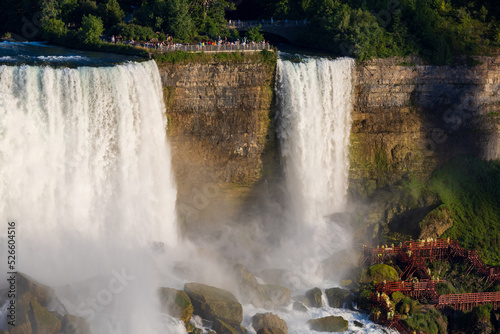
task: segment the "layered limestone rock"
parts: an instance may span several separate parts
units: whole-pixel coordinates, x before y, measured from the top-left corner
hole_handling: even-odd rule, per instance
[[[172,157],[178,191],[178,207],[183,219],[189,222],[202,218],[206,220],[212,214],[220,216],[222,211],[230,217],[253,188],[254,184],[272,174],[277,152],[275,141],[272,104],[275,69],[272,63],[261,62],[252,58],[239,62],[219,62],[182,64],[158,63],[163,86],[169,124],[168,134],[172,149]],[[217,206],[223,202],[227,203],[226,207]]]
[[[382,187],[392,183],[409,174],[426,177],[440,164],[462,154],[473,154],[489,160],[500,158],[500,57],[458,58],[455,66],[441,66],[425,65],[417,58],[404,58],[378,59],[358,64],[355,82],[355,96],[351,143],[351,190],[353,194],[369,195],[378,187]]]
[[[474,154],[486,159],[500,159],[500,57],[481,57],[457,59],[454,66],[425,65],[419,58],[404,58],[378,59],[357,64],[353,78],[355,90],[351,133],[349,193],[352,199],[376,200],[371,209],[356,216],[351,224],[364,233],[363,238],[374,238],[391,224],[398,228],[401,224],[416,227],[410,234],[419,236],[418,224],[426,215],[440,204],[437,198],[412,198],[392,187],[403,179],[418,177],[425,180],[436,167],[461,154]],[[178,211],[186,229],[198,234],[201,222],[213,221],[227,223],[242,209],[255,192],[257,183],[279,172],[279,148],[274,134],[273,95],[275,67],[271,64],[248,59],[242,61],[181,64],[159,63],[169,122],[168,133],[172,148],[173,161],[178,189]]]

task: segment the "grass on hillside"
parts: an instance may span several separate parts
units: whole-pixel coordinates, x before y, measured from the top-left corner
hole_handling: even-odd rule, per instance
[[[409,181],[407,191],[417,195],[426,192],[436,193],[443,204],[438,208],[442,213],[444,209],[453,222],[453,227],[447,230],[442,237],[447,237],[458,240],[465,249],[477,249],[486,265],[500,266],[500,160],[488,162],[477,158],[464,156],[456,158],[434,172],[429,182],[425,184],[417,180]]]

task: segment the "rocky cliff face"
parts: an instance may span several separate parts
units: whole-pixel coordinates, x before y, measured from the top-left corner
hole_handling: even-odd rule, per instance
[[[460,66],[428,66],[416,58],[375,60],[358,64],[355,77],[355,95],[351,141],[350,194],[357,198],[368,198],[378,190],[409,176],[427,177],[437,166],[460,154],[475,154],[487,159],[500,159],[500,58],[483,57],[463,60]],[[273,104],[274,68],[272,64],[251,60],[231,63],[212,62],[181,65],[166,63],[159,63],[169,121],[168,135],[172,144],[173,162],[179,191],[178,208],[182,218],[189,222],[208,218],[212,213],[219,218],[222,212],[229,216],[234,215],[261,180],[278,171],[279,154],[274,131]],[[390,200],[395,194],[387,193],[386,212],[375,214],[364,223],[382,222],[389,223],[394,216],[403,215],[408,208],[406,204],[395,203]],[[416,212],[419,220],[435,205],[432,199],[427,202],[414,202],[415,207],[425,208]],[[389,207],[398,209],[388,214]]]
[[[478,155],[485,159],[500,159],[500,58],[482,57],[473,59],[462,59],[462,64],[455,66],[435,66],[423,65],[418,58],[398,59],[380,59],[358,64],[355,87],[356,91],[353,117],[351,159],[351,189],[355,194],[369,195],[375,188],[384,186],[398,180],[404,175],[419,176],[428,176],[436,166],[460,154],[469,154]]]
[[[231,215],[240,202],[252,191],[254,185],[271,173],[276,159],[276,152],[272,102],[275,70],[272,63],[261,62],[252,58],[245,61],[180,64],[158,63],[163,86],[169,124],[168,134],[172,147],[172,156],[178,189],[178,208],[183,219],[190,221],[207,218],[211,213]],[[227,206],[222,208],[218,205],[223,202],[228,202]]]

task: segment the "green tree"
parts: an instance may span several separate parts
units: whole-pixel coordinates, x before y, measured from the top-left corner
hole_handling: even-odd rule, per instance
[[[121,8],[117,0],[107,0],[105,3],[101,3],[98,7],[98,12],[103,21],[104,27],[108,28],[122,22],[124,17],[124,12]]]
[[[40,20],[42,23],[51,19],[55,19],[58,18],[61,12],[59,5],[59,2],[56,0],[44,0],[46,1],[42,3],[41,8],[41,12],[42,12]]]
[[[169,32],[176,38],[183,41],[188,41],[195,36],[195,27],[193,22],[189,13],[189,5],[187,0],[167,0],[167,9],[168,13],[167,22],[167,31]]]
[[[261,25],[257,26],[255,26],[249,29],[247,33],[246,32],[246,36],[249,41],[253,41],[258,42],[262,41],[264,38],[262,34],[262,32]]]
[[[82,25],[79,31],[79,39],[82,44],[87,45],[97,45],[101,43],[100,36],[104,30],[102,19],[92,15],[88,15],[83,17],[82,21]]]
[[[227,33],[225,13],[229,10],[233,10],[237,7],[232,2],[225,0],[189,0],[189,12],[191,13],[195,27],[198,31],[207,33],[208,34],[214,36],[218,35],[222,33]]]
[[[42,25],[43,30],[42,35],[42,36],[45,40],[53,42],[58,40],[66,35],[67,31],[66,25],[62,20],[54,18],[50,18],[50,19],[44,21]]]

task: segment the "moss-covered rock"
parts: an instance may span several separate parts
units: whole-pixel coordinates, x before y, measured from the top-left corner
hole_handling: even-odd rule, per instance
[[[325,290],[325,294],[328,300],[329,306],[335,308],[342,308],[344,304],[345,303],[350,300],[350,295],[352,294],[348,290],[336,287],[336,288],[327,289]]]
[[[410,310],[409,314],[406,319],[403,320],[408,327],[413,331],[426,333],[433,334],[447,334],[447,319],[438,311],[431,305],[419,305],[414,309]],[[471,333],[468,330],[467,333]]]
[[[357,306],[359,309],[366,310],[370,310],[371,306],[370,301],[369,299],[372,292],[372,290],[368,288],[362,290],[359,295],[357,299]]]
[[[194,313],[200,315],[202,318],[214,321],[218,319],[232,326],[235,325],[239,325],[242,321],[242,317],[243,313],[242,306],[238,301],[233,294],[228,291],[207,285],[198,283],[188,283],[184,285],[184,290],[191,300],[194,309]]]
[[[9,331],[14,334],[25,333],[59,333],[61,329],[61,321],[55,314],[49,311],[46,307],[50,302],[56,301],[54,298],[54,293],[52,289],[38,282],[34,279],[27,275],[19,272],[16,276],[17,292],[16,315],[16,326],[9,326]]]
[[[62,325],[60,320],[54,314],[44,307],[39,304],[36,300],[31,300],[31,306],[33,314],[32,326],[35,332],[39,334],[55,334],[60,332]]]
[[[246,334],[247,332],[241,325],[237,325],[233,324],[233,325],[227,323],[219,319],[215,319],[213,323],[213,328],[216,332],[218,334]]]
[[[327,332],[342,332],[347,331],[348,327],[348,321],[339,316],[329,316],[322,318],[309,320],[308,323],[311,329],[316,331]]]
[[[33,332],[33,329],[28,316],[28,312],[30,309],[30,305],[26,306],[22,304],[19,303],[16,307],[16,326],[9,326],[9,332],[12,334],[28,334]]]
[[[375,264],[364,270],[362,273],[360,280],[361,283],[367,283],[389,281],[399,281],[400,279],[399,275],[396,269],[388,265],[384,264]]]
[[[27,275],[19,272],[16,276],[17,294],[18,296],[22,296],[28,293],[30,300],[35,298],[42,306],[47,306],[53,297],[54,293],[52,289],[38,282],[33,278]]]
[[[322,290],[316,287],[307,291],[306,290],[305,297],[306,295],[307,306],[319,308],[320,307],[322,307]]]
[[[272,333],[272,329],[278,329],[285,334],[289,333],[288,332],[288,328],[286,322],[273,313],[259,313],[254,315],[252,319],[252,326],[255,330],[257,332],[262,329],[269,329]]]
[[[405,298],[405,296],[402,292],[398,291],[396,291],[392,293],[391,298],[394,303],[397,304],[404,298]]]
[[[191,318],[194,310],[192,303],[188,295],[183,291],[165,287],[159,288],[161,306],[163,311],[181,320],[187,324]]]

